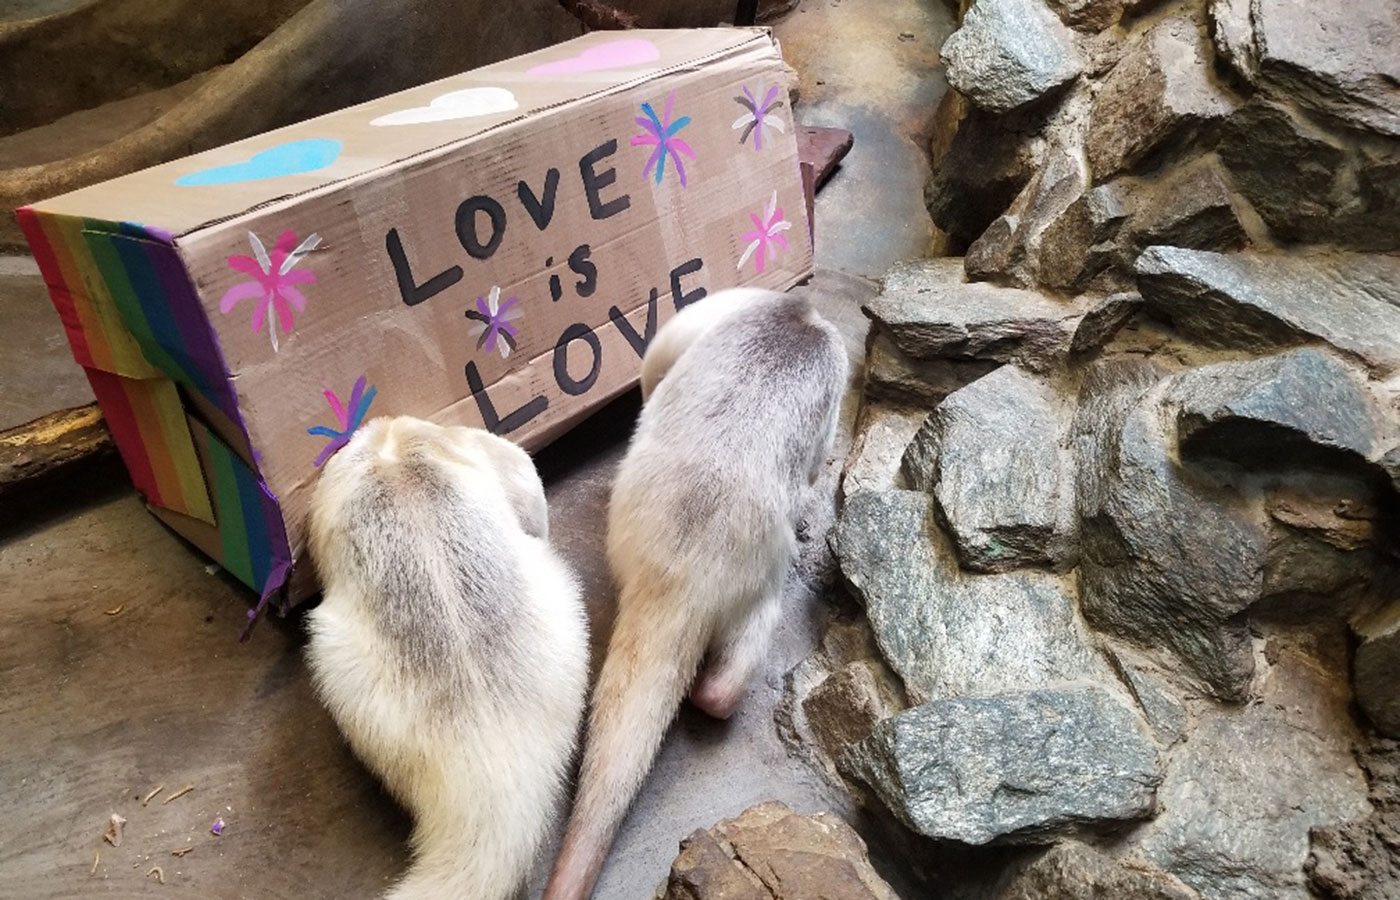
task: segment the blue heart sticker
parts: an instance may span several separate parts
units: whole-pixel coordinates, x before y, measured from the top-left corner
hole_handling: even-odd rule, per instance
[[[276,146],[253,155],[247,161],[197,171],[178,178],[175,183],[181,186],[205,186],[241,183],[315,171],[331,165],[339,156],[343,142],[335,139],[303,139]]]

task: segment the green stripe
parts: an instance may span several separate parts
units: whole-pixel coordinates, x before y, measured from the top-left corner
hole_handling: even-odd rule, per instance
[[[211,435],[208,445],[209,454],[214,471],[215,491],[217,502],[218,529],[223,543],[223,564],[226,569],[254,590],[260,587],[255,581],[248,548],[246,527],[235,466],[238,464],[228,449]]]
[[[84,239],[124,323],[148,361],[167,375],[181,382],[188,382],[188,378],[179,364],[157,341],[121,258],[112,242],[111,234],[85,229]],[[94,229],[98,223],[85,219],[86,229]]]

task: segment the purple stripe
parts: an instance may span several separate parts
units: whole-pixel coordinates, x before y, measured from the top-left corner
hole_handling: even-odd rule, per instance
[[[151,309],[152,314],[166,314],[176,324],[186,353],[198,372],[200,383],[207,386],[206,396],[233,421],[241,424],[235,391],[218,348],[216,336],[186,274],[183,264],[174,248],[167,244],[145,242],[147,258],[163,289],[163,308]]]

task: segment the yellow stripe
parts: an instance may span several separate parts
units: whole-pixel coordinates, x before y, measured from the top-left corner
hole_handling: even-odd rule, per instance
[[[175,479],[179,485],[184,508],[179,510],[192,517],[215,525],[214,514],[202,470],[178,390],[171,380],[152,381],[152,399],[159,426],[163,433]]]
[[[74,301],[93,350],[94,361],[100,368],[131,378],[146,379],[159,377],[163,374],[148,362],[124,323],[107,287],[104,274],[92,256],[83,233],[83,220],[73,217],[55,217],[54,222],[69,253],[72,265],[79,277],[74,279],[65,274],[71,290],[75,290],[83,297]],[[102,345],[102,362],[95,347]]]

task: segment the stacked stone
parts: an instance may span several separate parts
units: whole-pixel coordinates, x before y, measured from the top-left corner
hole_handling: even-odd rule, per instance
[[[941,110],[927,203],[954,256],[897,265],[864,311],[871,321],[861,428],[845,473],[843,510],[831,543],[873,638],[868,656],[825,647],[790,678],[797,726],[827,773],[937,847],[1032,846],[988,894],[999,899],[1400,897],[1392,798],[1376,781],[1400,734],[1400,264],[1400,20],[1392,0],[1321,5],[1275,0],[976,0],[943,49],[951,90]]]

